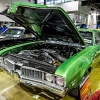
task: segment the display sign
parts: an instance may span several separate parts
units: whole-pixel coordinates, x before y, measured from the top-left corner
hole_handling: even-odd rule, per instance
[[[87,100],[87,99],[90,95],[91,91],[90,82],[89,76],[86,76],[83,80],[80,85],[80,96],[81,100]]]

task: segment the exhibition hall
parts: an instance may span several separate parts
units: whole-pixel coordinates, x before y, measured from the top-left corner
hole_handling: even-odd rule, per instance
[[[100,100],[100,1],[98,0],[0,0],[0,100]]]

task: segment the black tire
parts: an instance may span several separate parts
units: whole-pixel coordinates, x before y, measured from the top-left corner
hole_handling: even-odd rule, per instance
[[[80,100],[80,92],[79,85],[78,87],[74,89],[71,91],[70,91],[69,95],[73,97],[77,100]],[[82,82],[86,76],[89,75],[89,71],[87,70],[82,79]]]
[[[74,89],[69,92],[69,95],[73,97],[77,100],[80,100],[80,96],[79,85],[78,87]]]

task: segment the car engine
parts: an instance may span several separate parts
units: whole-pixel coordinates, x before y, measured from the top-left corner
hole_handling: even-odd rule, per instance
[[[59,45],[52,45],[48,44],[48,45],[43,44],[41,45],[36,45],[34,50],[22,50],[21,52],[13,54],[14,53],[8,53],[6,57],[7,67],[9,67],[8,69],[12,69],[10,68],[9,64],[9,61],[12,61],[10,62],[11,64],[13,60],[16,71],[18,69],[19,71],[21,66],[26,66],[34,68],[45,71],[48,71],[46,72],[50,71],[51,73],[54,72],[57,68],[57,67],[71,56],[77,52],[77,49],[75,47],[71,47]]]

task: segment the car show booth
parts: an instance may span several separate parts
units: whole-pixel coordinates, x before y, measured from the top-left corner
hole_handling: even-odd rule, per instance
[[[97,30],[97,13],[100,13],[96,10],[91,11],[91,7],[87,6],[82,6],[81,1],[72,0],[66,1],[68,0],[47,0],[45,4],[44,1],[40,0],[40,1],[36,0],[38,4],[33,4],[36,2],[32,0],[10,0],[6,1],[2,0],[2,2],[0,1],[1,8],[0,19],[1,24],[0,25],[1,30],[6,24],[6,30],[0,33],[0,73],[1,77],[0,86],[3,81],[3,83],[0,89],[0,96],[8,96],[4,98],[7,100],[38,100],[98,100],[100,91],[96,92],[99,88],[99,80],[95,83],[98,84],[94,86],[96,73],[96,71],[99,78],[99,70],[97,69],[100,63],[100,29]],[[7,84],[2,78],[2,74],[9,80]],[[12,23],[16,23],[13,25],[9,25],[4,22]],[[14,81],[15,84],[9,86],[10,83],[11,85]],[[26,97],[24,99],[21,95],[23,95]],[[5,86],[7,88],[1,88]],[[95,74],[93,73],[95,70]]]

